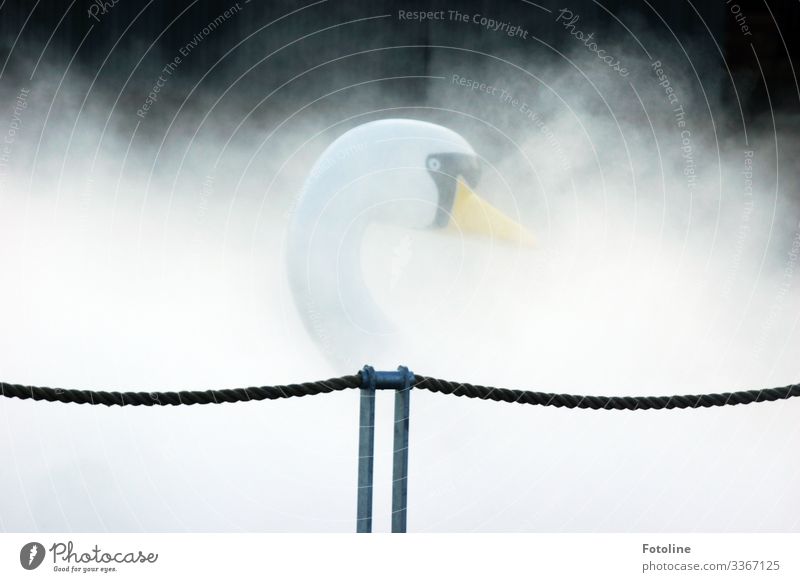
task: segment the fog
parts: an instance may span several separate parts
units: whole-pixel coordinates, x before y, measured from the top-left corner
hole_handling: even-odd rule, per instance
[[[569,52],[542,63],[524,52],[503,56],[443,50],[426,78],[340,81],[321,70],[310,72],[302,90],[269,97],[277,82],[242,98],[232,82],[222,94],[200,88],[185,100],[163,96],[144,117],[137,116],[148,86],[131,95],[85,71],[40,67],[33,79],[12,70],[3,79],[1,133],[8,147],[0,178],[0,322],[0,369],[5,382],[68,388],[134,390],[229,388],[315,380],[357,371],[327,360],[306,332],[287,283],[284,251],[288,221],[311,166],[330,141],[360,123],[390,116],[441,122],[469,140],[485,164],[478,192],[532,231],[539,241],[533,250],[493,240],[377,225],[369,230],[361,258],[369,288],[390,318],[414,338],[413,346],[382,366],[407,365],[419,374],[497,386],[579,394],[656,395],[716,392],[787,385],[798,381],[800,209],[797,169],[797,120],[766,106],[745,124],[730,86],[695,73],[675,46],[646,45],[651,57],[607,43],[631,73],[622,78],[577,42]],[[798,531],[800,402],[791,401],[693,411],[629,412],[566,410],[475,401],[416,390],[411,395],[409,531]],[[150,408],[96,407],[1,399],[0,529],[8,531],[353,531],[355,522],[358,392],[233,405]],[[378,394],[374,529],[389,529],[392,397]],[[651,62],[660,60],[678,101],[672,103]],[[398,92],[406,84],[424,87],[423,95]],[[461,78],[487,84],[483,90],[458,83]],[[354,344],[351,361],[363,363]]]

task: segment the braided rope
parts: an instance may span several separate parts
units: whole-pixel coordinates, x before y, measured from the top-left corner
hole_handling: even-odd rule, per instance
[[[113,406],[156,406],[230,403],[307,396],[360,387],[360,376],[352,375],[322,381],[285,385],[231,389],[195,391],[161,392],[116,392],[81,390],[25,386],[13,384],[0,383],[0,390],[5,397],[56,402]]]
[[[800,395],[800,383],[783,387],[714,394],[659,396],[629,396],[619,397],[560,394],[489,387],[449,381],[417,375],[412,387],[433,392],[501,402],[512,402],[535,405],[598,410],[640,410],[691,409],[782,400]],[[112,392],[39,387],[0,383],[0,392],[6,397],[68,403],[114,406],[154,406],[231,403],[308,396],[361,387],[361,373],[322,381],[285,385],[216,390],[165,392]]]
[[[800,395],[800,383],[784,387],[713,394],[662,396],[632,396],[628,397],[586,396],[528,391],[489,387],[448,381],[417,375],[413,387],[445,394],[502,402],[512,402],[535,405],[598,410],[648,410],[700,408],[781,400]]]

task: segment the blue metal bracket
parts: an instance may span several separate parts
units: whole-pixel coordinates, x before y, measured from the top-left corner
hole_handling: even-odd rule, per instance
[[[399,366],[396,371],[375,371],[372,366],[365,365],[361,371],[361,389],[398,390],[409,389],[415,378],[413,373],[405,366]]]
[[[372,511],[374,456],[375,390],[395,390],[395,406],[393,466],[392,514],[392,532],[406,533],[406,522],[408,467],[408,445],[410,392],[415,376],[406,366],[399,366],[397,371],[375,371],[372,366],[365,365],[361,372],[358,478],[357,515],[357,533],[369,533],[372,529]]]

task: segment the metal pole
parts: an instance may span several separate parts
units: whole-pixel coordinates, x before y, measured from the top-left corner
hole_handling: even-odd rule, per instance
[[[372,529],[374,450],[375,402],[375,372],[370,366],[365,366],[362,372],[362,386],[360,390],[359,445],[357,509],[357,533],[370,533]]]
[[[401,366],[397,369],[403,376],[403,385],[396,388],[395,396],[393,470],[392,505],[392,533],[406,533],[407,519],[408,458],[410,401],[411,383],[414,375],[406,368]]]

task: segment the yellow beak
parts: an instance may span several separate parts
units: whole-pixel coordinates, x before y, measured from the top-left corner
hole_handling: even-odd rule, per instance
[[[451,213],[453,226],[465,233],[488,235],[492,237],[529,246],[536,244],[533,235],[521,225],[507,216],[474,193],[463,181],[459,179]]]

